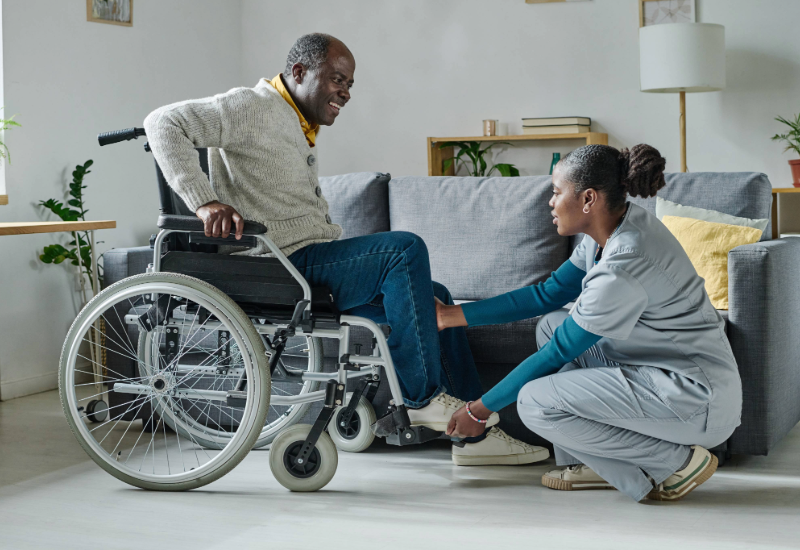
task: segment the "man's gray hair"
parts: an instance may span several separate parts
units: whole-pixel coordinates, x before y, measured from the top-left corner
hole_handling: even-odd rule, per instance
[[[293,45],[287,57],[286,66],[284,72],[284,76],[288,78],[292,75],[292,68],[294,64],[299,63],[303,65],[307,70],[315,70],[323,63],[327,60],[329,45],[335,38],[330,35],[321,33],[312,33],[300,37]]]

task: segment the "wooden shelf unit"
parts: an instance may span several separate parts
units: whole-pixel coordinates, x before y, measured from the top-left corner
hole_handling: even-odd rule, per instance
[[[800,193],[800,188],[794,187],[790,187],[788,188],[773,188],[772,193],[773,197],[771,215],[772,235],[772,239],[776,239],[780,237],[779,224],[779,195],[784,194]]]
[[[68,232],[116,228],[116,221],[108,220],[101,221],[87,221],[65,222],[61,221],[45,222],[4,222],[0,223],[0,236],[45,233]]]
[[[467,141],[490,142],[506,141],[510,142],[525,141],[560,140],[583,140],[586,145],[593,144],[608,145],[608,134],[596,132],[587,132],[575,134],[511,135],[501,136],[455,137],[427,137],[428,151],[428,176],[455,175],[454,166],[450,167],[446,173],[442,173],[442,162],[454,156],[454,147],[439,148],[438,143],[450,141]]]
[[[8,197],[9,196],[0,194],[0,205],[7,205],[8,203]]]

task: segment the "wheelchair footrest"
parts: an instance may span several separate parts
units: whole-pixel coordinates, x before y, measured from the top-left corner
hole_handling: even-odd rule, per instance
[[[385,438],[388,444],[400,446],[419,444],[427,442],[439,438],[443,433],[423,426],[414,426],[401,429]]]
[[[397,407],[390,407],[390,412],[379,419],[371,426],[372,431],[376,437],[387,437],[393,434],[398,433],[403,429],[410,427],[411,423],[405,405]]]

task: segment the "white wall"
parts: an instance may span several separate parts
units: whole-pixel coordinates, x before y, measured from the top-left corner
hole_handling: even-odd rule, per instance
[[[100,149],[96,142],[96,133],[140,124],[146,114],[159,105],[192,97],[202,97],[279,73],[292,42],[304,32],[325,31],[342,38],[355,53],[358,66],[352,100],[333,127],[323,129],[319,143],[322,175],[367,170],[419,175],[427,173],[426,136],[476,135],[484,117],[510,122],[512,133],[519,133],[521,116],[588,115],[595,121],[595,130],[609,133],[612,146],[652,143],[668,158],[668,170],[678,170],[678,96],[638,92],[638,13],[636,0],[608,0],[530,5],[521,0],[306,0],[135,0],[133,28],[86,22],[84,0],[2,0],[6,114],[16,114],[23,127],[5,135],[14,155],[6,173],[10,206],[0,206],[0,221],[41,220],[38,200],[63,196],[72,167],[92,157],[96,164],[87,179],[90,219],[116,219],[119,229],[100,232],[105,248],[143,244],[153,230],[157,198],[151,158],[141,151],[141,141]],[[777,187],[789,185],[788,157],[769,137],[781,129],[772,117],[797,113],[800,94],[800,45],[794,29],[800,13],[798,0],[697,0],[699,20],[726,26],[728,87],[724,92],[688,96],[688,158],[691,171],[764,171]],[[76,312],[74,280],[63,266],[46,266],[37,261],[43,245],[67,240],[55,235],[0,237],[0,398],[6,399],[54,387],[61,342]],[[551,151],[567,152],[576,143],[552,142],[518,147],[502,155],[529,174],[547,173]]]
[[[52,197],[63,198],[72,168],[90,158],[96,162],[86,179],[89,219],[116,219],[118,228],[97,233],[105,243],[100,249],[145,244],[154,229],[158,205],[152,157],[142,151],[143,140],[100,149],[95,138],[99,132],[139,125],[152,109],[170,102],[209,95],[240,85],[240,1],[236,0],[135,0],[133,28],[86,22],[86,0],[4,0],[2,4],[6,114],[16,114],[23,128],[5,134],[14,158],[6,171],[9,206],[0,206],[0,221],[33,221],[44,217],[37,201]],[[69,326],[77,311],[73,298],[75,281],[65,266],[44,265],[37,259],[44,245],[68,240],[58,235],[0,237],[0,397],[6,399],[55,387],[59,351]]]
[[[520,117],[581,115],[593,117],[595,130],[608,132],[611,146],[629,146],[643,141],[657,147],[668,160],[668,171],[679,170],[678,95],[639,93],[637,0],[608,0],[528,5],[522,0],[303,0],[267,3],[261,0],[243,0],[243,76],[247,83],[279,73],[293,40],[305,32],[328,32],[342,39],[354,52],[357,64],[353,98],[333,127],[322,131],[319,142],[320,174],[325,175],[364,170],[390,171],[394,175],[427,174],[426,136],[479,135],[482,119],[493,118],[511,123],[511,133],[520,133]],[[768,140],[781,126],[772,119],[779,114],[789,116],[800,110],[800,47],[796,27],[800,14],[799,0],[697,0],[699,21],[723,24],[726,28],[728,88],[720,93],[690,94],[687,98],[688,165],[691,171],[764,171],[776,187],[790,186],[790,172],[781,146]],[[548,173],[551,151],[569,151],[577,143],[552,142],[519,146],[502,158],[513,161],[529,174]]]

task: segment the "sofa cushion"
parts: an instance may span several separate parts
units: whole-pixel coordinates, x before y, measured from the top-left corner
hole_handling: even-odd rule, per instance
[[[765,174],[749,172],[699,172],[697,173],[675,173],[665,174],[666,186],[658,192],[658,197],[686,206],[691,206],[713,210],[734,216],[753,219],[770,219],[772,196],[772,186]],[[631,197],[631,201],[647,209],[652,213],[656,214],[656,197],[645,199]],[[771,221],[764,231],[760,240],[771,240]]]
[[[341,238],[351,238],[389,230],[388,182],[391,178],[390,174],[375,172],[362,172],[319,178],[319,184],[329,205],[329,213],[333,222],[338,224],[344,229]]]
[[[483,299],[544,280],[568,258],[569,239],[558,235],[550,213],[551,180],[549,176],[506,178],[446,177],[422,177],[408,176],[392,179],[389,184],[389,196],[391,229],[409,231],[422,237],[428,247],[433,279],[446,285],[455,299]]]

